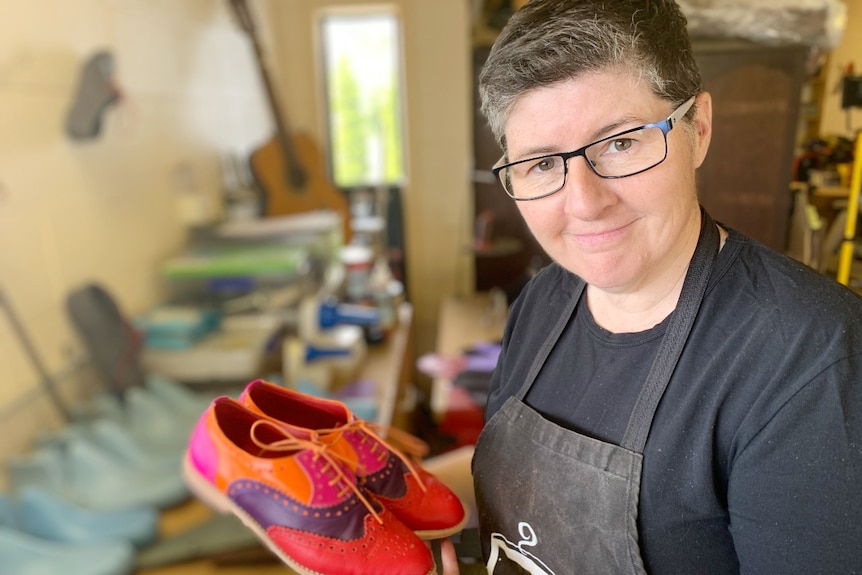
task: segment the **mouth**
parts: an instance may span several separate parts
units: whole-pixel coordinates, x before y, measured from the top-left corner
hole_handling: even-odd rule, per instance
[[[602,247],[618,241],[627,234],[636,220],[624,224],[613,226],[606,226],[600,230],[592,231],[570,231],[564,232],[578,243],[586,247]]]

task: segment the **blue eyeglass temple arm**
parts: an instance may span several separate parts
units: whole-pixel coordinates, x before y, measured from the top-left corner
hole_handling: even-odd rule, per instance
[[[675,110],[667,119],[656,123],[648,124],[622,133],[632,132],[640,129],[652,127],[657,127],[661,129],[665,135],[685,116],[694,103],[696,96],[692,96]],[[567,160],[572,157],[584,155],[584,150],[596,142],[590,144],[572,152],[561,154],[554,154],[562,157]],[[503,164],[492,168],[492,171],[496,172],[509,163],[503,161],[507,159],[505,153],[496,164]]]
[[[664,122],[661,122],[663,131],[667,134],[672,129],[674,125],[682,119],[692,106],[697,96],[692,96],[675,110]]]

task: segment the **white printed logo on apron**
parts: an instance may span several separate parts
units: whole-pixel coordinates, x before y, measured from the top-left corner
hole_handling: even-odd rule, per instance
[[[491,552],[486,566],[488,574],[493,574],[500,557],[500,551],[509,560],[524,569],[531,575],[555,575],[553,571],[542,561],[524,548],[536,546],[538,539],[533,529],[527,522],[519,522],[518,529],[521,540],[516,544],[508,540],[504,535],[495,532],[491,534]]]

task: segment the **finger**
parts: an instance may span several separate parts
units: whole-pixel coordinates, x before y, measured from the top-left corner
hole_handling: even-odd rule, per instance
[[[440,546],[441,550],[440,553],[442,561],[442,571],[441,575],[459,575],[460,571],[454,545],[450,539],[443,539]]]

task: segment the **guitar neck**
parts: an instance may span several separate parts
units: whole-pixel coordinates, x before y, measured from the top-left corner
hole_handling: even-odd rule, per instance
[[[245,0],[231,0],[231,4],[243,28],[250,39],[264,86],[268,102],[276,129],[276,136],[281,146],[288,171],[287,175],[291,185],[299,189],[305,187],[306,175],[295,148],[289,135],[288,122],[279,104],[273,79],[268,68],[265,56],[252,17]]]

